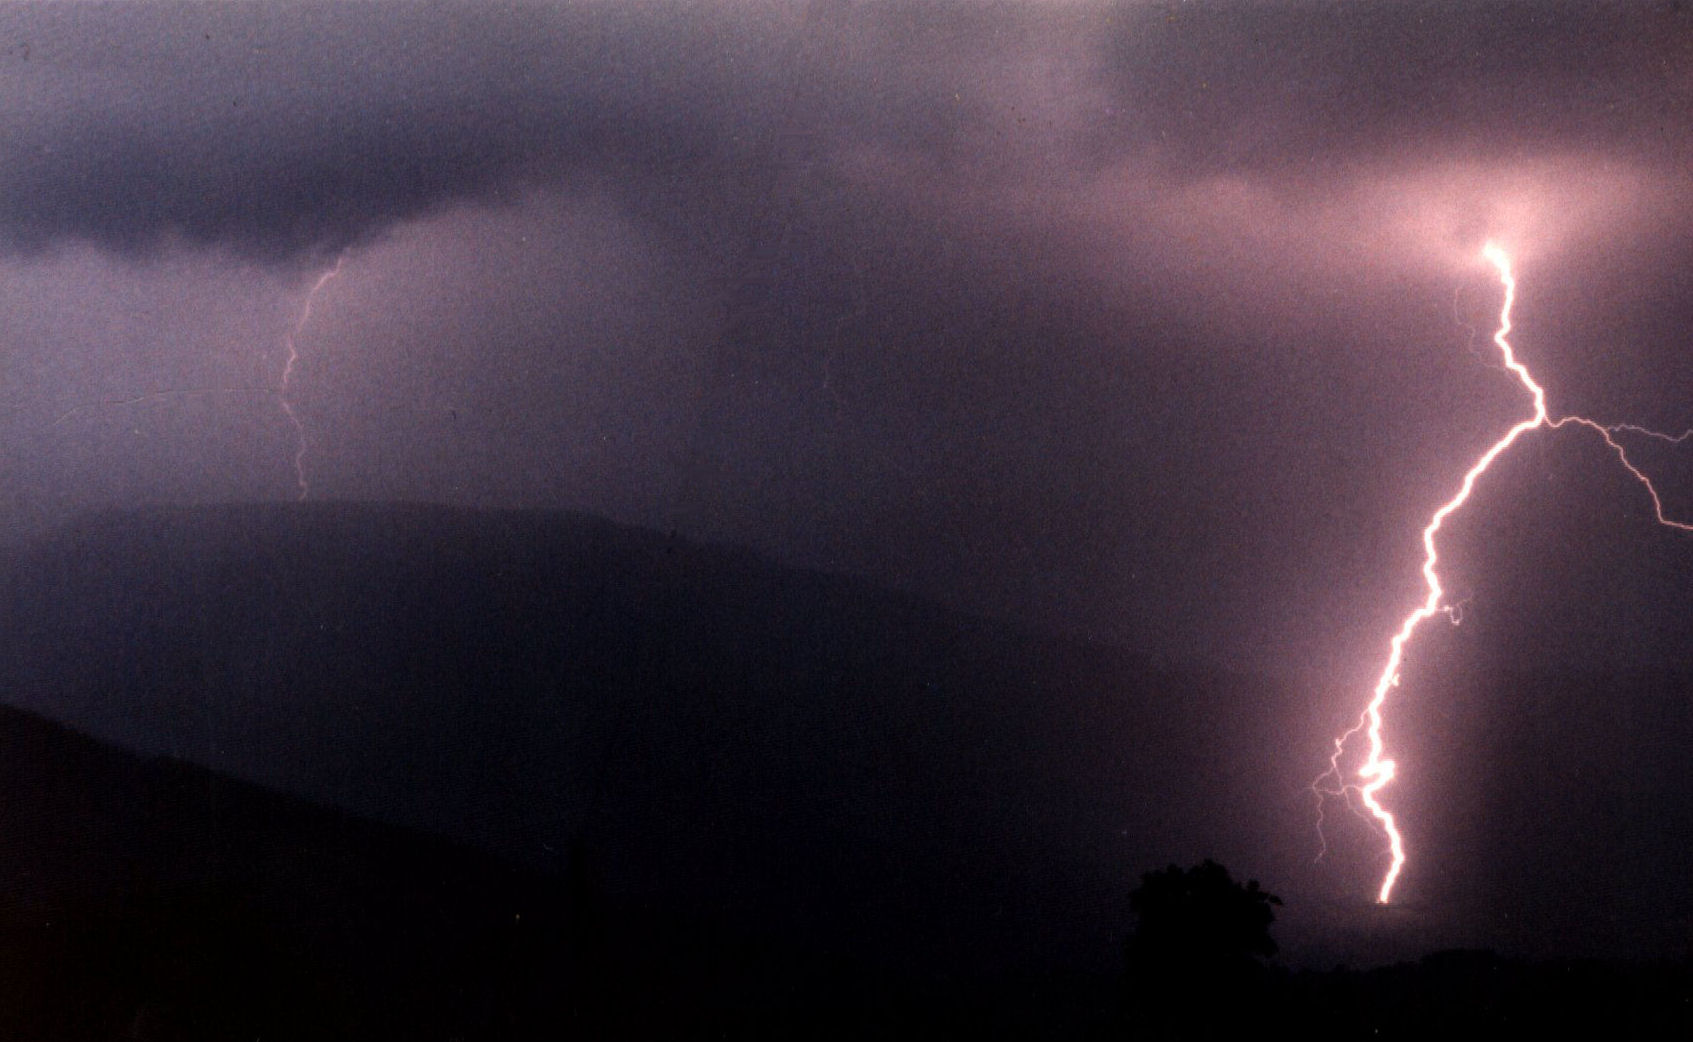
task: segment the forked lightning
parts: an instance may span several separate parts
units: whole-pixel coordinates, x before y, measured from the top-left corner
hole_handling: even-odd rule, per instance
[[[1553,421],[1547,413],[1544,390],[1516,357],[1509,339],[1516,283],[1510,258],[1501,247],[1488,242],[1481,255],[1497,269],[1504,293],[1498,328],[1493,338],[1506,368],[1530,395],[1534,412],[1507,430],[1466,472],[1455,495],[1437,509],[1422,532],[1424,559],[1422,570],[1426,592],[1423,602],[1408,614],[1390,640],[1387,659],[1364,710],[1353,727],[1335,739],[1329,769],[1312,782],[1319,799],[1319,831],[1322,805],[1332,796],[1349,803],[1354,796],[1387,839],[1389,862],[1376,898],[1383,905],[1389,901],[1407,858],[1403,837],[1394,814],[1378,798],[1396,775],[1396,762],[1387,756],[1383,731],[1383,715],[1389,695],[1397,687],[1407,645],[1423,622],[1453,607],[1443,602],[1444,593],[1437,567],[1439,563],[1436,538],[1447,518],[1464,506],[1481,475],[1523,435],[1538,428],[1555,429],[1572,424],[1591,429],[1603,439],[1622,465],[1649,493],[1658,523],[1681,530],[1693,532],[1693,524],[1672,520],[1665,513],[1659,493],[1647,476],[1629,459],[1617,436],[1626,432],[1676,443],[1687,439],[1693,430],[1676,437],[1629,424],[1604,425],[1585,417],[1570,415]],[[1340,762],[1348,747],[1362,733],[1367,750],[1354,782],[1348,782]]]

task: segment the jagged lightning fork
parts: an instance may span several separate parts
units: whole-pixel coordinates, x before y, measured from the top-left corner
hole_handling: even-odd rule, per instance
[[[315,298],[321,290],[341,272],[347,256],[343,251],[332,267],[319,276],[305,296],[299,316],[285,338],[286,356],[277,391],[277,400],[295,432],[296,447],[293,462],[298,492],[297,500],[302,502],[308,498],[310,490],[304,463],[308,447],[305,429],[289,397],[289,389],[295,368],[300,359],[296,340],[310,319]]]
[[[1690,532],[1693,526],[1666,517],[1660,497],[1649,478],[1631,461],[1615,436],[1626,431],[1678,444],[1693,434],[1692,430],[1676,437],[1626,423],[1606,426],[1588,418],[1574,415],[1551,420],[1546,409],[1544,391],[1515,355],[1509,339],[1516,284],[1509,256],[1497,244],[1487,243],[1481,255],[1497,269],[1504,293],[1497,332],[1492,336],[1506,368],[1531,395],[1534,414],[1516,424],[1480,456],[1465,474],[1456,494],[1437,510],[1421,534],[1425,553],[1422,571],[1427,592],[1422,604],[1407,615],[1390,641],[1388,658],[1357,724],[1336,739],[1328,770],[1311,785],[1319,797],[1318,828],[1322,828],[1322,803],[1331,795],[1349,801],[1354,794],[1388,840],[1390,863],[1378,890],[1378,902],[1387,904],[1407,858],[1402,837],[1393,814],[1380,803],[1378,795],[1394,778],[1397,764],[1386,756],[1382,732],[1383,712],[1388,696],[1397,685],[1406,645],[1422,623],[1450,607],[1442,603],[1444,592],[1439,576],[1436,537],[1446,520],[1467,502],[1478,478],[1525,433],[1540,427],[1556,429],[1571,423],[1591,429],[1601,436],[1628,472],[1645,488],[1652,500],[1658,523]],[[1347,746],[1361,731],[1365,735],[1367,754],[1356,774],[1362,783],[1346,784],[1340,762]]]

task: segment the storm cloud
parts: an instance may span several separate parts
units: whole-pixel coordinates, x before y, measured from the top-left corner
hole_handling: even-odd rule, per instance
[[[1474,347],[1495,302],[1478,243],[1505,241],[1531,280],[1520,319],[1557,406],[1668,426],[1687,397],[1670,357],[1692,224],[1693,14],[1675,4],[726,4],[159,4],[11,6],[0,11],[0,228],[15,374],[8,391],[12,524],[113,500],[259,498],[286,490],[287,435],[267,401],[305,288],[340,255],[349,263],[315,309],[295,390],[323,495],[569,506],[755,546],[790,561],[855,573],[958,603],[1185,654],[1242,653],[1310,641],[1348,659],[1397,600],[1355,584],[1413,571],[1405,533],[1445,486],[1446,475],[1520,405]]]
[[[1388,162],[1495,164],[1603,151],[1609,161],[1666,172],[1687,166],[1686,112],[1693,100],[1692,16],[1675,5],[1206,5],[969,4],[469,5],[380,4],[42,5],[0,11],[0,83],[9,101],[0,128],[0,234],[17,250],[75,237],[130,252],[175,243],[276,260],[328,254],[456,201],[499,203],[532,184],[615,187],[634,209],[667,210],[672,220],[741,214],[775,181],[835,176],[859,192],[899,186],[853,184],[897,170],[910,191],[1073,190],[1124,164],[1163,192],[1233,174],[1298,192],[1313,171],[1346,182]]]

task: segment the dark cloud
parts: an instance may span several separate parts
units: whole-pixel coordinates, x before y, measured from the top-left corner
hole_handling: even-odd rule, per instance
[[[0,124],[6,158],[0,172],[0,229],[13,248],[35,248],[61,238],[77,238],[128,251],[177,242],[275,258],[336,250],[456,200],[507,200],[526,182],[555,182],[639,166],[648,178],[662,178],[737,146],[723,135],[722,113],[739,110],[716,79],[737,68],[738,55],[758,52],[757,32],[737,39],[722,22],[682,14],[654,19],[610,10],[423,4],[245,5],[69,5],[0,11],[0,72],[11,103]]]
[[[454,200],[507,200],[526,183],[610,183],[657,220],[734,222],[780,178],[810,178],[821,166],[865,174],[867,157],[894,156],[905,175],[973,192],[987,183],[1063,184],[1125,159],[1161,167],[1180,182],[1221,170],[1265,170],[1441,151],[1497,160],[1545,146],[1626,144],[1628,158],[1663,164],[1686,156],[1685,112],[1693,107],[1692,15],[1673,6],[1485,5],[1019,5],[999,4],[515,6],[374,3],[321,5],[37,5],[0,11],[0,77],[8,97],[0,127],[0,235],[17,250],[75,237],[130,251],[177,241],[273,258],[332,252]]]

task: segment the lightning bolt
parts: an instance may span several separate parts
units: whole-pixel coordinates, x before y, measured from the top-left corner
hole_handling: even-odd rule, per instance
[[[1693,436],[1693,429],[1676,437],[1629,424],[1606,425],[1576,414],[1553,420],[1546,409],[1545,392],[1516,356],[1509,338],[1517,285],[1508,253],[1490,242],[1482,249],[1482,257],[1497,270],[1504,293],[1497,330],[1492,338],[1506,368],[1531,397],[1532,414],[1508,429],[1465,473],[1456,493],[1437,509],[1422,532],[1424,560],[1421,570],[1427,592],[1422,602],[1406,616],[1389,642],[1388,657],[1356,725],[1335,739],[1328,769],[1311,784],[1318,797],[1318,828],[1321,835],[1323,805],[1330,796],[1349,802],[1353,794],[1387,840],[1390,862],[1378,889],[1377,902],[1387,904],[1406,861],[1405,845],[1395,817],[1377,798],[1396,776],[1397,764],[1386,755],[1382,716],[1390,694],[1397,687],[1407,645],[1422,624],[1440,612],[1456,618],[1454,606],[1444,604],[1436,539],[1446,520],[1466,504],[1477,482],[1494,461],[1529,431],[1576,425],[1595,431],[1650,496],[1658,524],[1693,532],[1693,525],[1666,517],[1660,495],[1647,475],[1632,462],[1616,436],[1626,432],[1678,444]],[[1348,746],[1361,733],[1366,741],[1366,754],[1353,783],[1347,783],[1340,762]]]
[[[321,274],[306,294],[298,317],[285,338],[286,358],[276,394],[278,403],[294,430],[296,447],[293,462],[298,493],[297,500],[302,502],[308,498],[311,489],[306,476],[305,459],[309,447],[305,428],[289,397],[292,378],[300,359],[297,340],[310,319],[314,301],[323,288],[341,273],[347,255],[343,251],[332,267]]]

